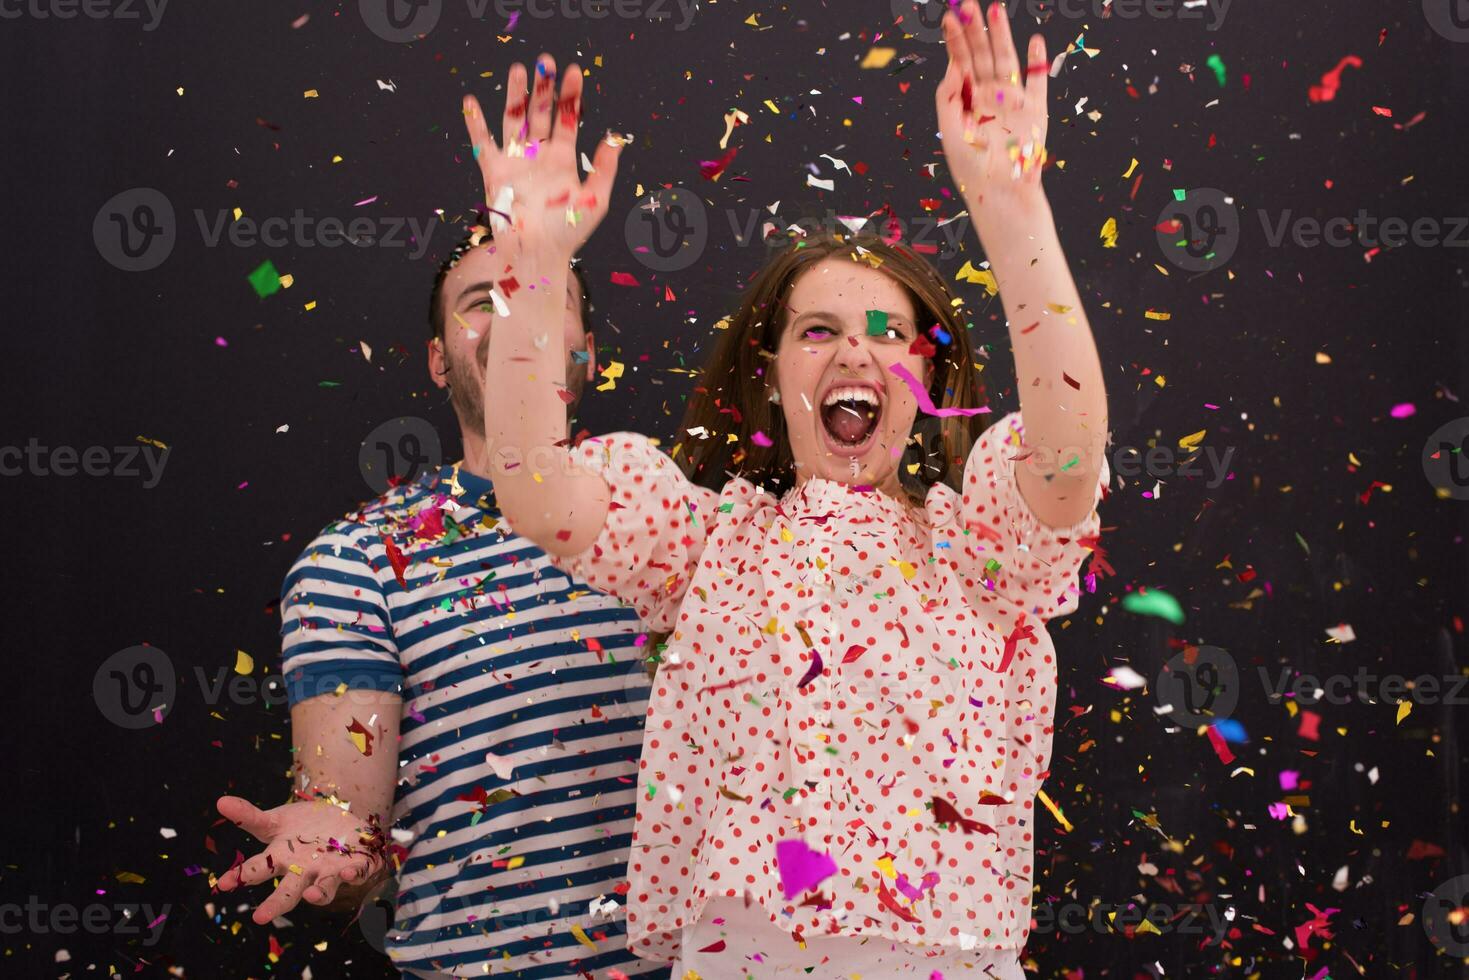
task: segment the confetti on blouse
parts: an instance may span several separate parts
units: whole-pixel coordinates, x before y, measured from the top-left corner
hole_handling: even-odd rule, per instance
[[[964,465],[960,491],[940,483],[929,490],[918,514],[884,493],[816,477],[777,496],[737,477],[718,491],[693,484],[647,437],[627,432],[586,439],[575,449],[577,462],[607,480],[613,505],[596,540],[581,554],[551,559],[564,572],[635,607],[648,630],[667,634],[649,702],[626,899],[629,947],[648,958],[675,958],[685,926],[698,922],[709,900],[747,896],[786,933],[850,935],[960,948],[1024,945],[1029,926],[1037,793],[1049,767],[1057,683],[1054,646],[1044,623],[1079,609],[1078,574],[1100,538],[1096,509],[1074,527],[1053,528],[1041,523],[1019,495],[1013,460],[1025,437],[1019,413],[1010,413],[980,434]],[[1094,493],[1099,502],[1110,474],[1104,458]],[[899,875],[923,897],[912,902],[896,884]]]

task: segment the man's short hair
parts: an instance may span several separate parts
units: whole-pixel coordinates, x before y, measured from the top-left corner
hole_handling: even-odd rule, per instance
[[[472,248],[486,246],[491,240],[489,235],[479,231],[471,231],[456,245],[438,269],[434,282],[430,299],[429,320],[431,339],[443,339],[446,327],[446,313],[443,287],[449,273]],[[581,291],[580,309],[583,331],[591,330],[593,326],[592,318],[596,308],[592,300],[585,271],[579,258],[573,258],[569,270],[577,277]]]

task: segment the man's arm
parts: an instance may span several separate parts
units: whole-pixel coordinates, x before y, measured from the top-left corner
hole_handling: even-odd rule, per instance
[[[344,692],[319,695],[295,704],[291,710],[292,739],[295,756],[293,794],[298,800],[326,796],[350,804],[350,812],[365,821],[374,816],[385,834],[390,824],[397,770],[402,701],[398,694],[357,687]],[[354,910],[375,885],[394,872],[387,862],[364,880],[353,880],[353,868],[345,869],[340,876],[323,876],[305,889],[302,895],[306,902],[336,911]]]

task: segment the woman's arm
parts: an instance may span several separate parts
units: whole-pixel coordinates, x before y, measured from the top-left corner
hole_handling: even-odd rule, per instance
[[[577,172],[576,141],[582,98],[582,72],[573,62],[558,95],[555,60],[543,53],[535,67],[535,85],[528,96],[526,68],[517,62],[509,72],[502,130],[507,142],[503,150],[495,143],[476,98],[468,95],[463,102],[467,129],[483,176],[496,257],[501,259],[492,296],[497,311],[491,323],[484,391],[485,429],[497,502],[514,530],[554,556],[576,554],[594,542],[607,519],[609,491],[605,480],[574,462],[566,437],[566,357],[562,328],[569,261],[605,215],[622,141],[608,137],[599,143],[592,172],[583,184]]]
[[[1090,513],[1104,456],[1108,425],[1104,377],[1092,332],[1058,238],[1051,211],[1040,182],[1047,125],[1047,64],[1044,40],[1038,33],[1031,38],[1023,88],[1019,60],[1002,3],[991,5],[988,30],[976,0],[966,0],[957,13],[947,12],[943,24],[950,57],[947,73],[936,94],[946,158],[990,262],[1008,320],[1028,453],[1015,475],[1023,498],[1039,519],[1053,527],[1072,526]]]

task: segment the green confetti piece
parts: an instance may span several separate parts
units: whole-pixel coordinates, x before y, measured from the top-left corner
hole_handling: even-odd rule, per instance
[[[799,787],[791,787],[785,791],[782,795],[784,801],[789,802],[792,797],[799,791]]]
[[[281,290],[280,277],[272,262],[267,260],[249,274],[247,278],[259,298],[265,298]]]
[[[888,316],[886,312],[878,310],[867,310],[866,314],[867,318],[867,327],[866,332],[868,336],[884,336],[888,328]]]
[[[732,501],[730,502],[726,502],[720,505],[718,509],[720,513],[731,513],[734,505]]]
[[[1122,606],[1126,611],[1163,618],[1175,624],[1184,623],[1185,616],[1177,600],[1166,592],[1154,589],[1144,593],[1131,593],[1123,599]]]
[[[329,388],[340,387],[342,383],[335,381],[321,381],[317,384],[321,387],[327,387]]]
[[[1217,81],[1220,87],[1224,87],[1226,80],[1226,69],[1222,58],[1216,53],[1210,55],[1206,60],[1206,65],[1213,70]]]
[[[1077,455],[1072,457],[1069,461],[1060,467],[1061,471],[1063,472],[1075,465],[1079,462],[1079,455]]]
[[[1308,556],[1310,554],[1309,547],[1304,538],[1297,532],[1295,532],[1295,538]]]
[[[1186,198],[1186,189],[1179,188],[1172,190],[1176,201],[1183,202]]]
[[[997,560],[991,557],[986,563],[985,568],[986,573],[991,575],[999,571],[1002,567],[1001,563]]]

